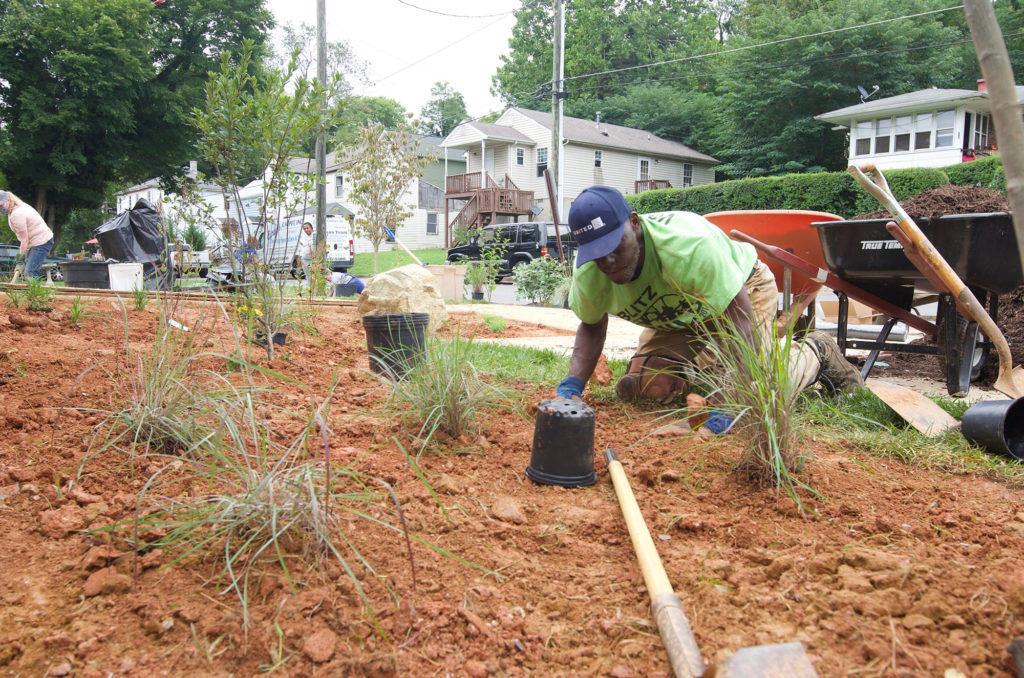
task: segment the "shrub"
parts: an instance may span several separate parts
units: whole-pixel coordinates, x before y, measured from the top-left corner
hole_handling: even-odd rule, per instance
[[[47,286],[45,282],[39,279],[27,278],[24,293],[27,309],[35,311],[51,309],[56,296],[55,290],[51,287]]]
[[[1006,180],[1004,170],[1000,156],[992,156],[958,164],[944,169],[952,184],[962,186],[979,186],[996,190],[1006,195]]]
[[[677,210],[703,214],[732,210],[800,209],[827,212],[846,218],[879,209],[877,200],[858,186],[846,171],[793,174],[726,181],[681,189],[664,189],[626,196],[631,205],[640,214]],[[1005,180],[998,158],[987,158],[944,168],[921,168],[890,170],[885,172],[886,179],[897,200],[904,200],[923,191],[951,183],[962,185],[981,185],[1005,192]]]
[[[569,278],[562,263],[551,257],[540,257],[528,263],[517,266],[515,270],[516,299],[530,299],[535,303],[549,303],[556,292]]]

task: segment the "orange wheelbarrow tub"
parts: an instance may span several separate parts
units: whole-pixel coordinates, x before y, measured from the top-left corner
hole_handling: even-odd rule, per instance
[[[737,230],[767,244],[782,248],[822,269],[827,268],[817,228],[813,228],[810,224],[831,221],[841,221],[842,217],[830,213],[802,210],[735,210],[711,213],[703,216],[728,234],[732,230]],[[792,282],[792,294],[797,295],[817,295],[823,284],[802,276],[795,276]],[[784,278],[784,267],[779,263],[768,258],[759,251],[758,255],[770,268],[781,291]]]

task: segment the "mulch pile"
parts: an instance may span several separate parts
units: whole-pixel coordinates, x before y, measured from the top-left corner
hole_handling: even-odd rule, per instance
[[[912,219],[929,219],[952,214],[960,214],[1002,212],[1010,211],[1010,203],[1006,196],[992,189],[976,187],[948,185],[928,190],[901,201],[901,205]],[[853,220],[877,219],[890,217],[889,211],[881,209],[876,211],[855,216]]]
[[[1007,212],[1011,209],[1009,199],[994,189],[948,185],[920,193],[900,203],[913,219],[928,219],[953,214]],[[1024,362],[1024,287],[1020,287],[999,298],[997,324],[1004,334],[1010,347],[1014,366]],[[898,376],[915,376],[945,380],[937,356],[902,353],[887,353],[880,359],[889,364],[884,370],[884,374]],[[994,383],[998,366],[997,358],[993,349],[976,383],[981,386],[990,386]],[[890,216],[886,209],[853,217],[854,220],[886,218]],[[916,341],[915,343],[934,344],[933,337]]]

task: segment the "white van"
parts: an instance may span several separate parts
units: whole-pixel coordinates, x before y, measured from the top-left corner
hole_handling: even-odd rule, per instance
[[[302,269],[298,249],[299,238],[302,232],[302,223],[309,222],[316,228],[316,212],[314,208],[309,208],[304,211],[293,214],[281,220],[276,230],[270,230],[264,235],[263,254],[271,270],[289,269],[297,278]],[[349,219],[352,213],[338,203],[327,204],[326,224],[326,262],[330,271],[345,272],[354,265],[354,240]]]

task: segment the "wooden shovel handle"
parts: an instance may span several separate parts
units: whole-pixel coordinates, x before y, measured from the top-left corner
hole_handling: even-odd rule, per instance
[[[704,675],[706,667],[681,604],[672,588],[638,505],[633,494],[621,463],[613,450],[609,448],[604,452],[614,487],[652,603],[652,611],[676,678],[700,677]]]

